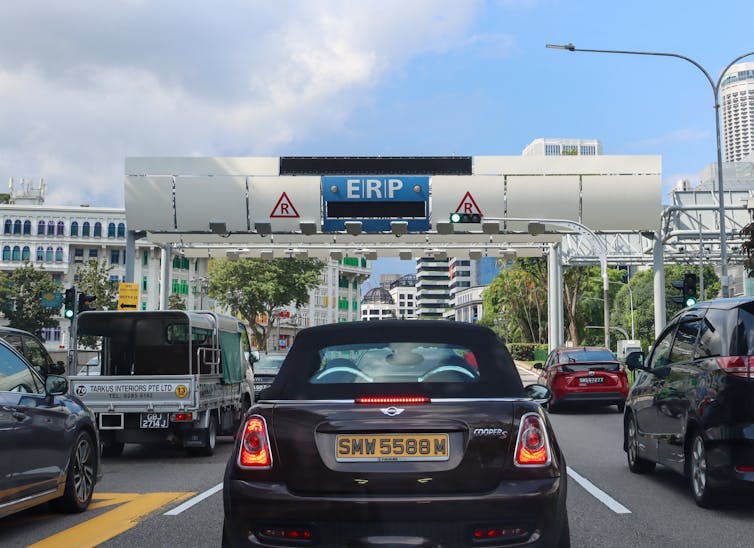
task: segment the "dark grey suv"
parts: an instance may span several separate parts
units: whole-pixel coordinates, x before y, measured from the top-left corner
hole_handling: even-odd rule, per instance
[[[624,449],[627,453],[630,471],[637,473],[649,473],[660,463],[689,478],[696,503],[704,507],[713,505],[722,487],[754,487],[754,298],[733,298],[702,302],[679,313],[670,321],[651,349],[647,359],[639,351],[629,354],[626,360],[628,368],[640,372],[627,398],[624,419]]]

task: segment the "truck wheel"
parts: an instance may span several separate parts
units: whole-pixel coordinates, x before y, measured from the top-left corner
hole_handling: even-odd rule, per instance
[[[121,455],[124,449],[124,442],[111,442],[103,445],[102,450],[102,457],[116,457]]]
[[[208,426],[203,433],[203,447],[197,447],[189,448],[189,453],[193,455],[204,456],[212,456],[215,450],[217,433],[217,420],[214,414],[210,414]]]

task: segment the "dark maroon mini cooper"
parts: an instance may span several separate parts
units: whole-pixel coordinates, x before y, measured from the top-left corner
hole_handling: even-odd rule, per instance
[[[505,546],[568,547],[570,543],[566,503],[566,465],[542,405],[551,393],[540,384],[524,388],[514,364],[502,341],[487,328],[448,321],[380,321],[327,325],[301,331],[271,386],[263,391],[243,422],[225,475],[223,546],[321,546],[336,547],[397,546],[416,547]]]

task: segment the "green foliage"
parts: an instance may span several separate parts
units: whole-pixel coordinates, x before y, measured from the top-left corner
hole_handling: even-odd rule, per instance
[[[175,293],[168,296],[168,310],[186,310],[186,305],[185,301],[181,295]]]
[[[541,343],[546,341],[547,333],[546,319],[547,315],[547,275],[546,262],[541,259],[516,259],[510,268],[501,271],[483,293],[484,313],[483,323],[497,325],[496,330],[506,342],[513,340]]]
[[[547,344],[527,343],[508,343],[507,347],[511,355],[514,360],[529,361],[535,360],[535,352],[538,350],[547,354],[548,348]]]
[[[12,281],[10,277],[7,273],[0,271],[0,310],[4,313],[13,306],[14,293]]]
[[[743,227],[740,232],[743,237],[746,238],[743,242],[741,247],[746,256],[744,265],[748,272],[748,277],[754,277],[754,222],[752,222]]]
[[[272,312],[276,308],[294,303],[297,309],[308,301],[308,291],[319,285],[321,272],[324,267],[324,262],[314,259],[274,259],[269,261],[260,259],[245,258],[237,260],[217,259],[210,262],[209,277],[209,296],[217,300],[221,305],[229,307],[232,313],[240,315],[248,324],[258,348],[262,349],[266,348],[268,333],[278,320]],[[265,325],[261,320],[269,318],[269,322]]]
[[[35,269],[31,263],[26,263],[22,266],[17,268],[0,282],[0,305],[4,314],[9,321],[9,326],[39,334],[46,327],[55,327],[59,325],[58,318],[61,309],[43,307],[41,303],[41,294],[49,292],[57,292],[61,290],[47,271]]]
[[[573,266],[565,269],[563,276],[563,297],[565,328],[568,334],[567,338],[572,341],[575,345],[579,345],[585,335],[585,325],[595,325],[595,319],[601,306],[602,293],[601,286],[601,273],[599,267],[591,266]],[[598,324],[604,323],[599,319]]]
[[[654,274],[653,270],[638,271],[630,280],[629,285],[633,294],[634,314],[634,326],[635,338],[641,340],[643,348],[648,348],[655,339],[654,323]],[[682,309],[682,305],[673,302],[672,296],[682,294],[679,290],[673,287],[671,282],[675,280],[682,280],[685,272],[690,271],[699,275],[698,267],[693,267],[682,265],[665,265],[665,272],[666,314],[668,320]],[[630,334],[631,319],[630,295],[627,287],[622,286],[612,300],[611,313],[611,324],[623,327]],[[700,299],[712,299],[718,296],[721,285],[712,265],[705,265],[703,269],[703,276],[705,289],[704,295],[700,295]]]
[[[79,292],[95,295],[96,299],[92,304],[93,308],[99,310],[115,310],[117,305],[117,285],[110,281],[110,272],[113,266],[107,266],[105,261],[90,260],[84,266],[77,269],[77,276],[78,280],[75,284]]]

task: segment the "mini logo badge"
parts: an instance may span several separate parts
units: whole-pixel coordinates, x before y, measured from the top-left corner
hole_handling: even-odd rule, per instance
[[[390,417],[392,417],[396,416],[400,414],[404,411],[404,409],[391,406],[392,407],[385,408],[381,408],[380,411],[384,414]]]

